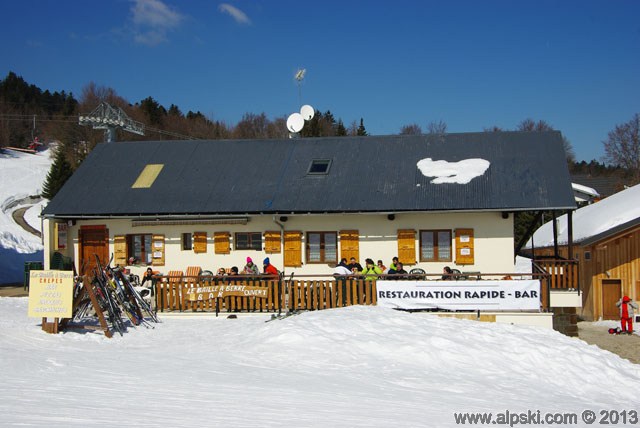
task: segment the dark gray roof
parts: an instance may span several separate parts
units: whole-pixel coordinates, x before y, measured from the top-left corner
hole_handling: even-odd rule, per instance
[[[511,132],[448,134],[440,136],[381,136],[267,140],[220,140],[124,142],[99,144],[45,209],[46,216],[63,216],[214,215],[261,213],[446,211],[565,209],[575,208],[575,204],[560,132],[537,133]],[[416,162],[426,158],[454,162],[475,157],[490,161],[488,171],[466,184],[434,184],[418,170]],[[146,189],[132,189],[132,185],[147,164],[164,164],[163,169],[152,186]],[[309,176],[307,172],[312,159],[332,159],[328,175]]]
[[[578,184],[589,187],[595,190],[599,193],[601,198],[606,198],[624,189],[626,184],[627,185],[631,183],[625,181],[623,177],[613,175],[609,176],[597,176],[595,177],[588,174],[571,174],[571,178],[572,182]]]

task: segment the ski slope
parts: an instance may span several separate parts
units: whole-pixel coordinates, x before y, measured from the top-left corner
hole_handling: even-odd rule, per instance
[[[237,319],[165,316],[153,330],[140,327],[109,340],[100,333],[68,332],[53,336],[39,330],[39,320],[27,318],[27,298],[0,298],[0,365],[2,369],[0,407],[3,426],[70,427],[386,427],[454,427],[456,412],[528,412],[577,414],[578,423],[570,426],[591,426],[580,419],[583,410],[640,410],[640,366],[579,340],[548,329],[438,318],[421,313],[407,313],[384,308],[360,306],[306,313],[266,323],[268,315],[242,316]]]
[[[34,154],[22,153],[3,149],[0,153],[0,284],[15,283],[22,283],[24,276],[24,261],[43,261],[43,247],[41,238],[27,232],[14,221],[11,215],[14,210],[23,207],[32,207],[25,213],[25,220],[37,230],[42,230],[39,215],[46,201],[39,202],[34,205],[34,201],[27,200],[32,196],[40,195],[43,185],[52,163],[50,156],[51,150],[47,150]]]

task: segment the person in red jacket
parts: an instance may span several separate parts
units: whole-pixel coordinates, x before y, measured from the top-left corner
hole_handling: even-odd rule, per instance
[[[621,324],[622,332],[623,333],[633,334],[633,325],[634,309],[638,311],[638,305],[634,302],[627,296],[622,297],[615,305],[620,309]]]
[[[279,275],[279,273],[277,269],[270,263],[270,259],[268,257],[264,259],[263,263],[264,269],[264,273],[268,275]]]

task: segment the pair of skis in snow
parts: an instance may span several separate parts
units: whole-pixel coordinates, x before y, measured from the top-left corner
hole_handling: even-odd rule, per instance
[[[265,322],[269,322],[277,320],[281,320],[289,317],[297,315],[301,313],[301,311],[291,310],[290,310],[285,313],[276,315],[277,314],[272,314],[270,319],[265,321]]]

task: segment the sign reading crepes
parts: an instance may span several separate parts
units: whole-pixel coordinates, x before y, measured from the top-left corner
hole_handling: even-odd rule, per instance
[[[186,290],[190,301],[200,301],[230,296],[243,297],[268,298],[268,287],[260,287],[237,284],[225,284],[223,285],[216,285],[200,287],[196,287]]]
[[[73,271],[67,271],[50,270],[36,271],[31,270],[30,274],[28,312],[29,317],[71,318],[73,307]]]
[[[509,280],[451,281],[403,281],[381,280],[377,282],[377,298],[378,306],[403,309],[430,309],[495,311],[540,310],[540,280]]]

